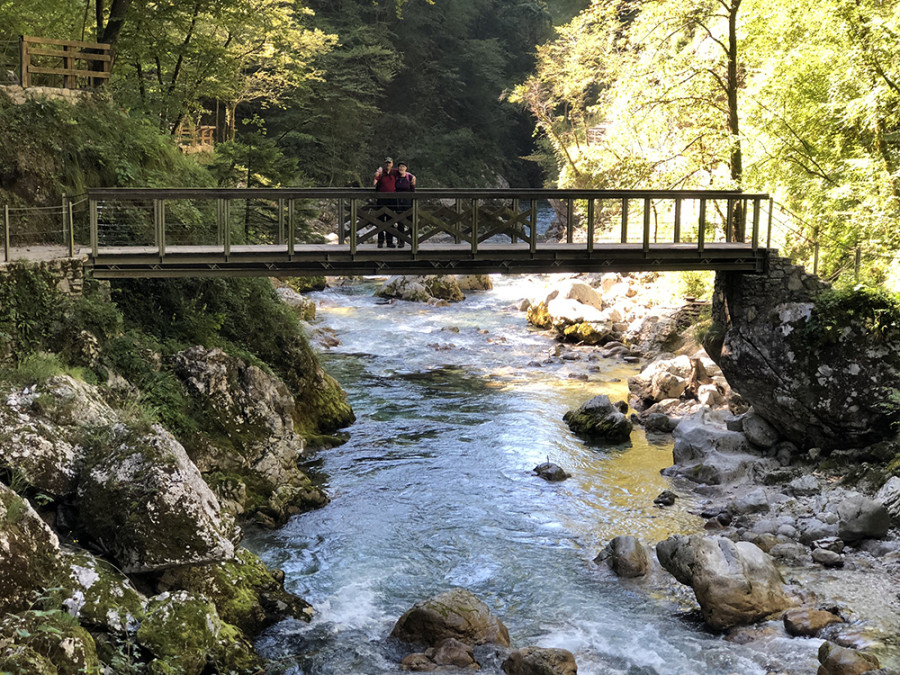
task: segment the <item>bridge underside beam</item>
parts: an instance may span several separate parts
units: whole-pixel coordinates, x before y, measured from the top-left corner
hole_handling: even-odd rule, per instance
[[[595,272],[716,270],[764,272],[767,251],[742,244],[713,244],[700,251],[693,244],[680,247],[670,244],[645,250],[640,246],[618,245],[586,251],[583,245],[554,245],[531,251],[525,245],[498,245],[481,246],[474,257],[467,246],[420,247],[415,255],[408,249],[359,249],[353,254],[347,246],[329,245],[298,245],[290,256],[284,247],[254,247],[250,250],[232,249],[228,255],[201,247],[168,248],[163,256],[153,249],[101,250],[89,263],[96,278],[107,279],[117,278],[247,276],[324,276],[462,274],[523,274],[565,272]]]

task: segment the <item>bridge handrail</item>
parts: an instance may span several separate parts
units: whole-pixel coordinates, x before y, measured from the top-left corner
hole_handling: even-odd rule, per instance
[[[737,190],[661,190],[639,189],[617,190],[589,189],[478,188],[422,188],[413,193],[405,193],[404,198],[422,199],[456,197],[460,198],[533,199],[640,199],[644,198],[657,199],[720,199],[769,200],[768,193],[750,193]],[[167,199],[241,199],[368,198],[378,196],[373,188],[283,188],[92,188],[87,191],[89,199],[96,200],[114,199],[122,200]]]

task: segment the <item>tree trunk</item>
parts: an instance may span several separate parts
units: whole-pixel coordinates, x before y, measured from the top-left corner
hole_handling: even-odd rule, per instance
[[[727,56],[728,63],[727,71],[728,127],[730,139],[730,167],[732,181],[739,190],[742,186],[743,171],[742,162],[742,153],[739,124],[738,93],[740,84],[738,76],[738,59],[737,18],[741,0],[732,0],[728,6],[729,34]],[[733,213],[734,235],[736,241],[743,242],[746,235],[745,221],[746,215],[743,203],[739,200],[734,203]]]

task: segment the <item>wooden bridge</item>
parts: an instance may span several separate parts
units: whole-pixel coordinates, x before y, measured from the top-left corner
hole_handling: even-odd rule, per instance
[[[771,204],[768,195],[723,191],[487,190],[422,189],[414,193],[375,196],[373,189],[94,189],[89,191],[90,244],[89,263],[96,278],[214,276],[262,276],[511,273],[666,270],[724,270],[763,272],[771,234]],[[333,232],[331,243],[312,243],[311,222]],[[376,244],[379,230],[394,237],[403,247],[379,248]],[[765,245],[760,245],[763,219],[769,221]],[[548,237],[546,230],[551,219],[562,224]]]

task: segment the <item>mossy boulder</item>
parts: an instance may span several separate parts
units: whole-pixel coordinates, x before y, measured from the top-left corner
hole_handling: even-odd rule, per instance
[[[612,330],[609,324],[598,322],[582,322],[565,326],[562,330],[562,335],[567,342],[573,342],[588,345],[599,345],[609,341]]]
[[[624,415],[622,408],[627,409],[627,405],[621,402],[615,405],[611,403],[609,397],[605,395],[598,395],[585,403],[576,410],[565,412],[564,419],[573,432],[591,442],[604,443],[621,443],[629,441],[633,426],[631,421]]]
[[[7,439],[0,446],[0,465],[17,472],[20,478],[36,490],[57,499],[74,496],[83,456],[83,449],[77,441],[82,429],[89,426],[110,424],[117,419],[115,413],[101,398],[96,388],[66,375],[53,376],[40,384],[12,391],[0,401],[0,434]]]
[[[61,610],[48,611],[30,611],[17,615],[6,615],[0,621],[0,667],[18,673],[47,672],[62,675],[81,675],[85,673],[95,673],[100,671],[100,663],[93,638],[73,617]],[[17,662],[16,650],[10,643],[20,649],[26,663]],[[45,659],[55,666],[55,670],[46,669]],[[2,666],[5,660],[9,665],[16,663],[16,667]],[[19,669],[25,667],[35,667],[36,671]]]
[[[388,279],[376,293],[378,297],[393,298],[417,302],[430,302],[434,300],[445,300],[449,302],[458,302],[464,300],[465,296],[460,289],[457,280],[454,276],[434,275],[424,276],[395,276]]]
[[[22,498],[5,485],[0,482],[0,546],[2,569],[0,576],[0,613],[21,611],[29,607],[37,593],[50,586],[60,567],[58,558],[60,550],[57,537],[37,514],[26,499]]]
[[[324,505],[328,499],[297,466],[306,446],[304,440],[294,427],[295,401],[289,389],[281,379],[220,350],[196,346],[176,354],[173,360],[174,371],[184,384],[203,420],[205,439],[191,444],[191,457],[228,509],[235,514],[252,514],[258,512],[276,524],[283,522],[291,515]]]
[[[307,322],[313,321],[316,316],[316,305],[315,301],[288,287],[277,288],[276,291],[281,299],[295,314],[299,320]]]
[[[221,618],[225,621],[236,626],[247,635],[253,636],[269,625],[285,618],[292,618],[308,621],[312,615],[312,607],[302,599],[286,591],[283,585],[283,576],[269,570],[256,555],[245,549],[239,548],[234,559],[210,565],[178,568],[170,570],[162,575],[159,585],[171,591],[181,590],[203,595],[214,603]]]
[[[155,657],[149,664],[150,672],[169,675],[200,675],[205,672],[240,672],[261,667],[261,661],[238,630],[220,618],[214,605],[203,597],[182,591],[171,593],[163,593],[151,599],[146,605],[144,618],[136,634],[137,642]]]
[[[107,562],[84,551],[63,554],[60,559],[61,572],[54,582],[54,589],[49,595],[52,603],[63,608],[85,626],[115,634],[124,635],[135,631],[143,614],[144,597],[124,574]]]
[[[203,480],[199,471],[173,436],[157,425],[145,434],[118,425],[109,429],[106,436],[94,438],[85,458],[85,467],[79,489],[81,524],[89,535],[108,550],[125,573],[155,571],[181,565],[200,564],[229,559],[234,556],[233,537],[237,536],[232,518],[222,510],[214,494]]]
[[[42,655],[28,645],[21,645],[9,640],[0,640],[0,672],[21,675],[58,675],[59,671],[50,659]]]

